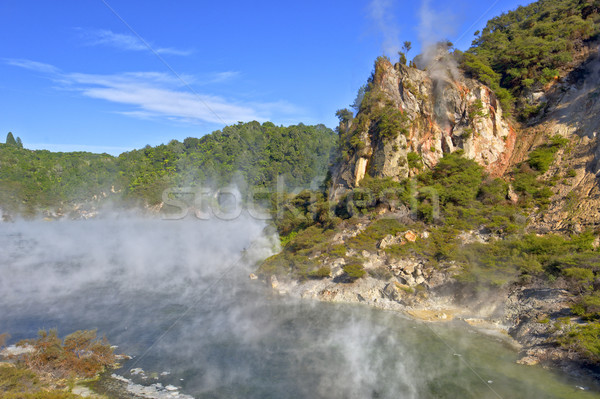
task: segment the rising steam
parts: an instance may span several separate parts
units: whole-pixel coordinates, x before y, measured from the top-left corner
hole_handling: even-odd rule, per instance
[[[392,0],[372,0],[368,6],[368,12],[370,19],[376,28],[381,34],[383,38],[382,45],[382,49],[387,56],[396,57],[400,47],[400,30],[392,10],[393,2]]]

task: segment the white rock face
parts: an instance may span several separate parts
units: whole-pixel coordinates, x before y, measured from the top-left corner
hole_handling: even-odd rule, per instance
[[[514,148],[516,134],[503,116],[503,111],[496,97],[488,87],[474,80],[458,76],[453,77],[448,72],[444,78],[433,78],[425,71],[400,65],[393,66],[387,61],[377,63],[373,90],[379,90],[385,100],[403,113],[407,118],[407,134],[400,133],[392,138],[380,138],[373,132],[376,121],[369,121],[365,127],[354,123],[350,129],[360,142],[336,168],[333,177],[334,189],[341,190],[358,186],[366,174],[376,177],[390,177],[396,180],[404,179],[417,172],[409,163],[407,157],[410,152],[419,154],[425,167],[434,167],[445,153],[462,149],[467,157],[481,164],[490,174],[498,176],[505,172]]]

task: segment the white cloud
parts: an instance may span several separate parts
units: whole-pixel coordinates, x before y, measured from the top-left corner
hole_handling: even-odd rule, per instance
[[[158,47],[148,42],[144,43],[141,39],[134,35],[128,34],[116,33],[109,30],[101,29],[103,30],[95,30],[85,31],[84,35],[83,35],[88,45],[94,46],[97,45],[104,45],[127,51],[151,51],[162,54],[186,56],[192,54],[192,50],[184,50],[168,47]]]
[[[98,86],[76,87],[85,96],[109,101],[117,103],[133,105],[147,114],[162,115],[170,117],[178,117],[215,123],[233,123],[239,120],[265,120],[255,110],[249,107],[228,102],[224,99],[217,96],[200,95],[158,87],[142,82],[123,82],[120,78],[112,82],[106,80],[106,76],[100,79],[105,82]]]
[[[51,65],[39,62],[29,60],[25,59],[4,59],[4,62],[7,64],[31,70],[48,74],[54,74],[59,73],[59,69]]]
[[[285,101],[273,102],[242,102],[215,95],[200,93],[190,88],[190,81],[200,85],[208,82],[197,82],[193,76],[180,75],[181,79],[169,74],[157,72],[133,72],[114,74],[64,73],[54,66],[27,60],[4,60],[8,64],[45,73],[63,89],[78,92],[83,96],[129,106],[129,108],[115,111],[120,114],[142,119],[161,118],[182,123],[195,123],[204,122],[222,124],[229,124],[244,121],[256,120],[261,122],[271,119],[274,115],[287,117],[303,112],[299,108]],[[238,74],[232,71],[214,75],[222,79],[229,79]],[[214,83],[213,77],[208,83]]]
[[[241,74],[237,71],[223,71],[225,72],[221,72],[214,74],[212,79],[210,83],[219,83],[232,80],[236,78]]]

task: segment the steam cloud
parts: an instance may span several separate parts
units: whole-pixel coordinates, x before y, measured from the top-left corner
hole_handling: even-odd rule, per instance
[[[15,340],[32,337],[39,328],[58,328],[61,335],[80,329],[97,329],[122,351],[135,357],[118,372],[143,385],[159,382],[181,387],[182,392],[198,398],[384,398],[454,397],[473,398],[494,397],[486,385],[470,371],[445,343],[449,342],[464,357],[476,362],[479,375],[497,382],[500,387],[516,387],[500,392],[510,397],[527,392],[531,380],[554,389],[552,376],[533,369],[523,370],[502,346],[476,334],[471,335],[442,326],[429,326],[405,320],[395,314],[377,311],[362,306],[316,303],[273,295],[271,290],[259,282],[248,280],[254,262],[271,254],[274,242],[264,232],[264,223],[243,216],[231,221],[190,219],[171,221],[121,216],[82,221],[0,223],[0,291],[0,331],[10,332]],[[128,372],[133,367],[143,367],[149,377],[144,381]],[[549,397],[536,391],[527,397]],[[508,360],[498,364],[498,358],[508,356]]]
[[[400,49],[400,30],[396,22],[396,19],[392,11],[393,1],[389,0],[372,0],[368,6],[369,15],[376,28],[380,31],[383,37],[382,47],[384,52],[389,56],[396,57],[398,52]]]
[[[2,266],[0,327],[13,335],[14,340],[34,336],[37,329],[58,327],[60,335],[79,329],[98,329],[125,352],[137,356],[120,372],[135,380],[127,371],[134,366],[157,372],[168,370],[171,374],[160,378],[163,383],[183,386],[183,391],[197,396],[258,398],[285,397],[294,391],[294,397],[367,398],[378,394],[388,398],[400,389],[408,399],[416,396],[414,377],[406,371],[404,361],[396,363],[405,346],[389,334],[383,324],[372,325],[359,316],[363,308],[340,314],[333,307],[324,312],[312,303],[278,297],[273,301],[268,287],[248,278],[255,262],[271,254],[275,245],[272,238],[264,233],[265,223],[244,216],[232,221],[187,219],[174,221],[120,216],[83,221],[29,222],[4,223],[0,232],[0,262]],[[390,354],[386,346],[395,348],[397,355]],[[384,376],[394,382],[383,383]],[[242,260],[235,264],[244,249]]]

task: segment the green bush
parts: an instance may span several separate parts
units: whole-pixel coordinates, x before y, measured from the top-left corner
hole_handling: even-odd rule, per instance
[[[281,236],[280,239],[280,243],[282,247],[285,247],[291,240],[295,238],[298,233],[297,231],[293,231],[291,232],[285,236]]]
[[[344,257],[347,251],[346,246],[343,244],[339,244],[329,248],[327,252],[328,255],[334,257]]]
[[[380,139],[389,141],[395,139],[399,134],[408,135],[407,124],[408,119],[404,113],[392,105],[387,105],[373,114],[372,117],[376,122],[376,134]]]
[[[563,346],[578,352],[594,363],[600,362],[600,324],[593,322],[586,325],[577,325],[572,327],[570,331],[559,339],[559,343]]]
[[[344,266],[343,265],[343,270],[351,281],[354,281],[358,279],[363,277],[366,273],[364,269],[362,264],[358,263],[350,263]]]
[[[540,172],[544,173],[547,171],[554,160],[555,153],[557,152],[558,148],[554,146],[541,146],[536,149],[529,154],[529,158],[528,162],[531,167]]]
[[[331,273],[331,268],[328,266],[324,266],[312,271],[309,273],[309,277],[319,279],[330,277]]]
[[[587,290],[591,288],[590,285],[594,279],[594,272],[588,269],[580,267],[570,267],[563,269],[563,273],[567,279],[568,279],[577,287],[581,290]]]
[[[515,171],[513,175],[514,176],[513,185],[516,192],[519,196],[519,202],[522,206],[527,207],[535,205],[539,207],[543,207],[547,205],[552,194],[552,190],[547,187],[545,182],[538,180],[540,172],[534,170],[529,167],[529,164],[521,164]]]
[[[266,277],[272,275],[282,276],[285,275],[291,271],[291,263],[290,259],[283,254],[277,254],[268,258],[262,262],[257,271],[257,273],[263,277]]]
[[[459,150],[452,153],[446,154],[433,169],[431,174],[431,178],[434,183],[434,188],[439,189],[439,196],[441,204],[450,202],[458,205],[465,206],[470,205],[476,198],[483,179],[483,171],[482,167],[472,160],[463,157],[463,151]]]
[[[358,251],[366,250],[369,251],[375,251],[377,243],[387,235],[395,235],[400,232],[407,230],[407,227],[396,219],[379,219],[375,221],[362,232],[356,236],[348,239],[346,243],[349,247]]]
[[[414,152],[408,152],[407,154],[407,158],[408,166],[411,168],[417,169],[421,169],[423,167],[422,158],[418,153]]]
[[[600,293],[597,292],[591,295],[585,295],[578,300],[571,308],[572,312],[586,320],[595,320],[600,318]]]
[[[494,179],[486,179],[481,185],[478,192],[477,199],[485,205],[495,205],[500,204],[506,201],[508,190],[508,184],[503,180],[499,178]]]

